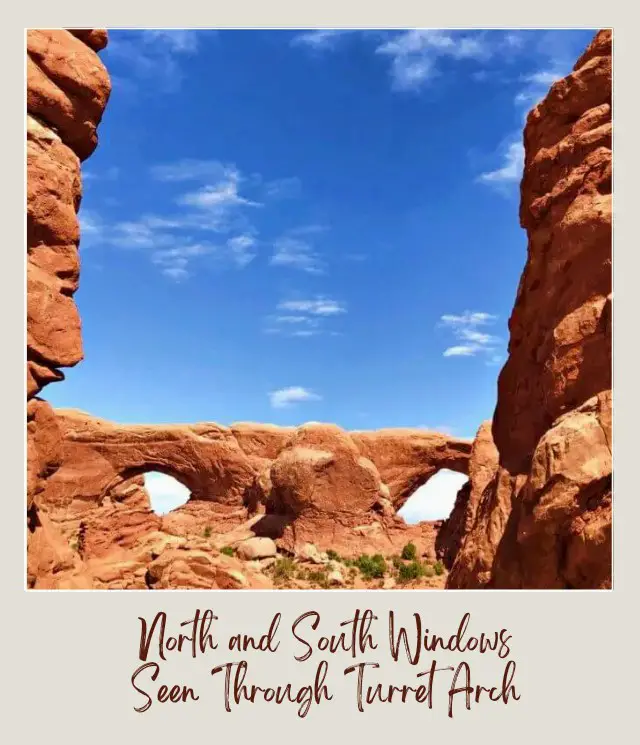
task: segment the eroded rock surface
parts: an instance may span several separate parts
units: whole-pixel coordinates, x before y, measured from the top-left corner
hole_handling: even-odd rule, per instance
[[[449,587],[605,588],[611,585],[611,241],[612,200],[611,31],[600,31],[566,78],[554,83],[545,99],[529,114],[524,134],[525,162],[521,191],[520,220],[528,235],[528,255],[510,322],[509,357],[499,377],[497,405],[491,429],[500,461],[491,483],[483,491],[472,526],[457,553],[448,582]]]
[[[78,561],[64,539],[40,508],[47,481],[59,465],[63,456],[61,434],[57,419],[49,404],[35,397],[45,385],[63,378],[60,368],[75,365],[83,358],[79,313],[72,297],[78,286],[79,268],[78,246],[79,230],[77,214],[81,198],[80,162],[92,154],[97,142],[97,128],[110,93],[110,79],[96,52],[106,45],[106,31],[93,29],[70,32],[65,30],[27,30],[27,196],[27,475],[28,585],[33,587],[38,577],[71,569]]]

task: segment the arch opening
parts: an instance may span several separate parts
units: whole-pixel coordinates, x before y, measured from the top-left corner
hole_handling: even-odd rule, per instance
[[[468,482],[468,475],[447,469],[441,469],[415,490],[397,513],[408,524],[414,524],[425,521],[446,520],[450,515],[454,506],[458,492],[463,485]]]
[[[143,475],[145,489],[149,497],[150,509],[156,514],[162,516],[184,505],[191,497],[191,492],[186,486],[171,475],[158,471],[145,471]]]

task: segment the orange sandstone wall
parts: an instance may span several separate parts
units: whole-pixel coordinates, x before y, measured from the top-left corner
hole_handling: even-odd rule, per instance
[[[27,431],[28,584],[41,570],[53,570],[71,560],[65,542],[59,541],[37,506],[46,480],[58,467],[62,455],[61,436],[55,415],[49,404],[37,397],[44,385],[64,378],[60,368],[76,365],[83,357],[79,314],[73,298],[79,279],[79,226],[77,216],[82,194],[80,162],[91,155],[97,144],[97,129],[111,90],[109,77],[97,54],[107,43],[106,30],[28,30],[27,36]]]
[[[557,588],[602,588],[611,586],[611,370],[612,72],[612,34],[600,30],[569,75],[552,86],[546,98],[529,113],[524,133],[525,163],[521,191],[520,220],[528,235],[528,254],[510,321],[509,357],[499,377],[497,405],[491,429],[499,457],[493,478],[482,494],[449,576],[448,587]],[[474,454],[469,468],[474,478]]]

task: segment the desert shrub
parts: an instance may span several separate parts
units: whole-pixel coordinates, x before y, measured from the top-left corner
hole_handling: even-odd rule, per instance
[[[212,534],[212,530],[210,526],[206,526],[203,532],[203,537],[205,538],[209,538]]]
[[[401,553],[401,558],[405,560],[412,561],[417,558],[417,550],[415,544],[410,542],[404,546]]]
[[[221,553],[227,556],[234,556],[235,552],[234,548],[230,546],[226,546],[221,549]]]
[[[293,559],[285,556],[284,558],[278,559],[273,566],[273,576],[275,581],[281,581],[289,579],[293,576],[295,569],[295,565]]]
[[[326,571],[315,571],[310,571],[307,578],[309,581],[320,585],[322,587],[328,587],[328,575]]]
[[[393,566],[397,569],[399,569],[399,567],[403,565],[403,559],[399,556],[397,555],[392,557],[392,562]]]
[[[424,570],[421,564],[414,560],[407,564],[401,565],[398,570],[398,580],[403,583],[405,583],[417,579],[423,575]]]
[[[343,560],[340,556],[336,551],[332,549],[328,549],[326,552],[327,556],[330,560],[341,562]]]
[[[437,561],[434,565],[434,569],[436,576],[440,576],[444,573],[445,569],[444,565],[441,561]]]
[[[435,571],[433,566],[429,564],[424,564],[423,567],[423,576],[427,577],[431,577],[434,575]]]
[[[358,558],[356,564],[364,578],[370,579],[383,578],[387,570],[387,566],[384,557],[379,554],[373,556],[363,555]]]

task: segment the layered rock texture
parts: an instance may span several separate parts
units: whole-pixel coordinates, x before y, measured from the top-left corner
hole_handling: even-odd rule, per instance
[[[290,554],[311,542],[319,550],[338,549],[346,556],[356,556],[366,551],[399,552],[408,541],[413,541],[421,553],[434,559],[436,528],[431,522],[409,527],[396,513],[413,491],[443,467],[466,473],[472,443],[425,430],[386,430],[349,433],[333,425],[309,424],[296,428],[244,423],[227,427],[211,423],[160,426],[118,425],[72,410],[58,410],[55,418],[62,440],[59,468],[49,476],[41,502],[48,518],[70,538],[77,533],[81,522],[85,527],[85,555],[96,555],[95,547],[125,544],[129,535],[161,530],[185,538],[211,532],[213,544],[226,545],[233,533],[269,537]],[[143,472],[160,471],[177,479],[192,491],[188,504],[159,519],[152,511],[140,479]]]
[[[106,45],[106,31],[28,30],[27,35],[27,267],[27,451],[28,577],[31,585],[38,575],[74,563],[69,551],[40,509],[40,500],[48,478],[60,464],[62,445],[56,417],[51,407],[36,396],[46,384],[64,378],[59,368],[76,365],[83,357],[79,314],[73,299],[79,276],[79,228],[77,213],[81,198],[80,162],[92,153],[97,143],[97,129],[110,93],[110,79],[96,52]]]
[[[447,586],[455,588],[606,588],[611,586],[611,325],[612,311],[611,278],[612,196],[611,31],[600,31],[577,62],[572,73],[553,85],[544,100],[529,113],[524,134],[525,162],[521,191],[520,220],[528,235],[528,255],[510,322],[509,356],[498,380],[498,401],[491,428],[495,449],[486,427],[481,428],[470,463],[471,482],[467,498],[461,495],[454,522],[464,523],[463,537],[446,558],[453,563]],[[488,481],[493,462],[496,468]]]

